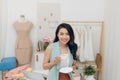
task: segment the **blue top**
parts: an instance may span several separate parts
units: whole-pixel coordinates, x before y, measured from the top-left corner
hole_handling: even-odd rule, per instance
[[[60,63],[56,64],[52,67],[51,68],[49,71],[49,74],[47,80],[59,80],[59,75]],[[50,58],[50,62],[53,61],[53,60],[55,57],[60,55],[60,52],[59,41],[51,44],[52,52]],[[71,53],[70,52],[69,48],[68,47],[68,51],[69,63],[69,67],[71,67],[73,63],[73,57]],[[72,76],[72,73],[69,73],[70,79],[70,80],[74,80]]]

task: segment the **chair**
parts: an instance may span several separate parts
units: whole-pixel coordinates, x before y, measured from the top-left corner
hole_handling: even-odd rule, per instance
[[[2,71],[10,70],[16,67],[16,57],[6,57],[2,59],[0,63],[0,71]],[[3,76],[3,71],[2,73]]]

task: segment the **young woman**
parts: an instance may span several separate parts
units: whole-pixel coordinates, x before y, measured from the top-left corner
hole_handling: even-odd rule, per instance
[[[48,46],[46,50],[45,49],[45,54],[44,58],[43,67],[45,69],[49,69],[49,74],[47,80],[74,80],[70,71],[70,73],[62,73],[61,74],[60,69],[66,67],[71,67],[72,69],[76,69],[75,60],[76,62],[76,56],[77,46],[74,41],[74,33],[72,28],[71,25],[70,25],[66,23],[63,23],[59,25],[56,30],[54,42]]]

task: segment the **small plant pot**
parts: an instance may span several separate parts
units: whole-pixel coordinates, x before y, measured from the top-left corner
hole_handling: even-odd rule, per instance
[[[84,80],[95,80],[94,75],[92,75],[86,76],[85,74]]]

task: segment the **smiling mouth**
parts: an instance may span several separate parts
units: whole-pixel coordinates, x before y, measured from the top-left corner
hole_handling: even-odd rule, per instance
[[[68,40],[64,39],[65,40],[61,40],[65,42]]]

